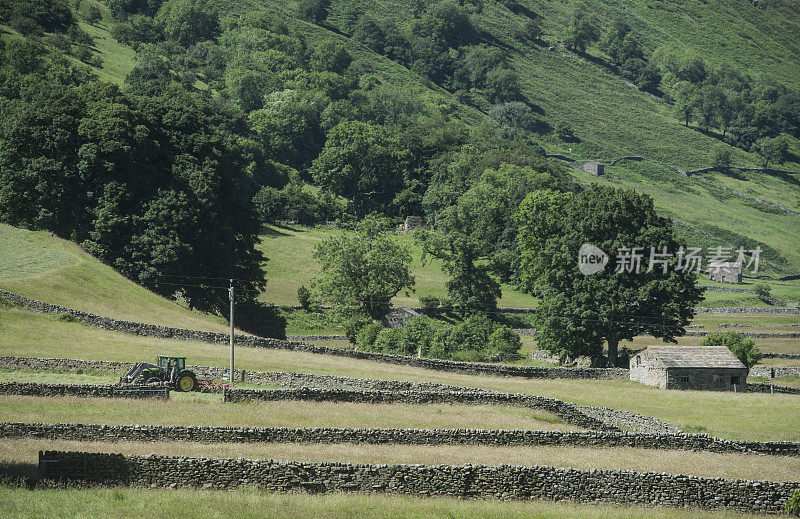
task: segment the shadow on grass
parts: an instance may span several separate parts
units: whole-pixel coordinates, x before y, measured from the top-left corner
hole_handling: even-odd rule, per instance
[[[284,237],[292,236],[289,233],[283,232],[279,229],[294,231],[296,230],[291,228],[292,227],[274,225],[268,226],[264,225],[266,226],[262,226],[260,234],[263,236],[271,238]]]
[[[282,339],[286,339],[286,331],[287,321],[276,306],[258,302],[254,302],[241,305],[237,312],[237,324],[239,328],[246,332],[263,337]]]
[[[780,172],[775,170],[767,169],[763,171],[763,173],[793,185],[800,186],[800,179],[799,179],[788,173]],[[800,157],[794,156],[794,159],[790,161],[800,163]]]

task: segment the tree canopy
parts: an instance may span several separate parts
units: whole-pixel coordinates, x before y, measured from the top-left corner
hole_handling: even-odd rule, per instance
[[[314,286],[322,299],[339,307],[357,309],[376,319],[382,318],[388,311],[391,306],[390,300],[403,289],[411,289],[414,284],[414,277],[410,274],[411,256],[407,248],[394,242],[386,231],[385,224],[379,219],[367,216],[357,225],[353,232],[329,237],[324,240],[315,247],[314,256],[322,264],[319,276],[315,281]]]
[[[407,151],[402,148],[396,137],[381,125],[357,121],[345,121],[331,129],[324,147],[311,166],[311,172],[315,182],[352,201],[357,215],[362,216],[375,211],[384,211],[391,206],[395,196],[402,186],[407,164],[409,159]]]
[[[694,307],[702,298],[702,291],[695,287],[696,273],[679,267],[679,251],[683,243],[675,237],[670,220],[657,216],[651,197],[628,190],[593,186],[577,194],[566,195],[550,191],[537,191],[526,197],[518,213],[520,225],[519,240],[522,263],[522,288],[540,298],[536,321],[538,344],[556,353],[567,353],[573,356],[601,354],[604,340],[608,345],[608,362],[615,366],[618,345],[621,340],[630,340],[637,335],[648,334],[670,341],[685,333],[685,327],[694,314]],[[602,271],[589,275],[579,271],[579,252],[585,243],[595,246],[612,258]]]
[[[760,361],[761,357],[761,352],[752,338],[745,338],[741,333],[730,330],[725,332],[711,332],[701,340],[700,346],[725,346],[749,369]]]
[[[255,249],[259,227],[251,200],[257,184],[247,175],[249,160],[239,136],[216,124],[212,106],[176,89],[158,97],[142,98],[121,92],[118,88],[70,71],[68,64],[53,62],[31,73],[21,88],[0,90],[0,219],[12,224],[48,230],[76,242],[126,276],[165,296],[182,295],[192,307],[221,312],[227,305],[227,291],[211,289],[206,282],[190,283],[186,275],[243,279],[243,299],[264,287],[261,253]]]

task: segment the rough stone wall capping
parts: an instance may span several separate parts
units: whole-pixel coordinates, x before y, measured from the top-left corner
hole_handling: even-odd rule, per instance
[[[622,368],[570,368],[554,367],[550,368],[464,362],[360,351],[311,345],[307,343],[251,336],[237,335],[235,339],[236,345],[242,347],[269,348],[328,355],[417,367],[434,370],[469,374],[532,378],[609,379],[628,379],[627,370]],[[16,304],[42,313],[59,314],[66,313],[74,316],[86,324],[106,329],[143,336],[171,339],[190,340],[226,345],[229,341],[229,334],[188,330],[112,319],[33,300],[0,289],[0,296]]]
[[[420,445],[460,445],[525,446],[548,445],[580,447],[627,447],[660,450],[681,450],[800,457],[800,442],[767,442],[726,440],[702,434],[650,434],[608,431],[559,431],[525,430],[361,428],[318,428],[185,426],[76,424],[78,423],[42,423],[0,422],[0,438],[32,438],[54,440],[110,442],[128,441],[151,442],[248,443],[391,444]]]
[[[132,387],[109,385],[71,384],[48,384],[21,382],[0,382],[0,395],[14,395],[55,397],[68,396],[106,398],[156,398],[169,399],[170,389],[165,387]]]
[[[181,457],[45,451],[39,453],[40,476],[68,483],[179,488],[233,488],[241,486],[255,486],[270,491],[393,493],[403,495],[478,498],[572,500],[578,502],[596,502],[717,509],[728,508],[741,511],[779,513],[792,493],[800,488],[800,482],[748,481],[623,470],[577,470],[542,466],[428,465],[390,465]]]
[[[762,358],[775,358],[796,359],[800,359],[800,354],[782,353],[772,353],[766,352],[761,354]]]

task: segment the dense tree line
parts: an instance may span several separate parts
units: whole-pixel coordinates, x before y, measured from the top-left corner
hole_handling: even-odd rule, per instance
[[[800,137],[800,96],[783,85],[762,76],[755,78],[726,63],[712,70],[701,58],[694,56],[679,58],[672,54],[666,53],[657,58],[665,72],[662,87],[669,99],[674,102],[678,114],[687,126],[694,121],[704,130],[720,130],[723,141],[734,146],[758,153],[765,159],[764,165],[774,162],[782,162],[781,141],[772,141],[784,132]]]
[[[243,300],[264,285],[260,254],[255,248],[259,227],[251,199],[257,185],[254,175],[247,175],[257,167],[244,141],[247,136],[233,132],[212,101],[200,99],[176,87],[156,97],[138,97],[102,82],[55,54],[47,54],[39,47],[34,60],[22,67],[14,56],[18,46],[32,45],[28,42],[11,42],[6,46],[0,80],[0,219],[12,224],[45,229],[82,244],[87,250],[127,276],[167,296],[179,293],[192,307],[222,312],[227,302],[227,291],[207,289],[208,281],[188,282],[192,275],[243,279]]]

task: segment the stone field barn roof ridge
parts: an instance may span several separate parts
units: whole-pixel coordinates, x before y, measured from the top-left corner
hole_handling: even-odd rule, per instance
[[[668,368],[746,368],[725,346],[682,346],[660,345],[652,345],[647,348],[648,357]]]

